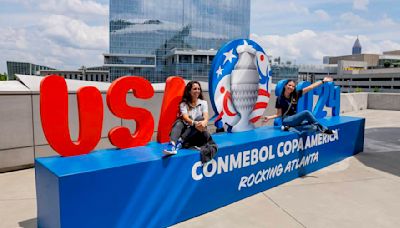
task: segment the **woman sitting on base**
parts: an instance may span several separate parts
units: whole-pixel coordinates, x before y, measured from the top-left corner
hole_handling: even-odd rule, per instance
[[[308,86],[301,90],[296,91],[296,86],[293,80],[288,80],[285,85],[281,95],[277,97],[276,104],[277,114],[270,116],[263,116],[264,122],[265,122],[278,117],[282,117],[282,125],[284,130],[287,130],[291,127],[302,125],[305,120],[307,124],[311,124],[316,125],[319,131],[326,134],[333,134],[333,131],[320,124],[310,111],[306,110],[297,113],[297,104],[299,99],[302,95],[323,84],[327,82],[333,81],[331,77],[326,77],[322,80],[314,83]]]
[[[177,154],[178,150],[183,147],[187,148],[191,146],[201,146],[207,143],[211,138],[211,137],[207,130],[208,118],[208,106],[207,102],[203,99],[202,90],[199,82],[195,81],[190,81],[186,86],[183,94],[182,101],[179,106],[180,110],[180,116],[175,122],[173,126],[172,130],[170,134],[170,142],[167,149],[164,150],[163,153],[169,155]]]

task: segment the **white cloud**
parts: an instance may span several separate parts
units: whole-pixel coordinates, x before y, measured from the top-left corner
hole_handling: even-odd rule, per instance
[[[352,47],[357,36],[344,35],[346,36],[332,34],[327,32],[317,32],[310,30],[303,30],[303,31],[283,36],[277,35],[260,36],[256,34],[251,34],[251,39],[253,39],[266,49],[267,53],[275,57],[281,56],[283,59],[295,61],[298,64],[322,64],[322,60],[323,56],[334,56],[351,54]],[[363,53],[370,53],[381,54],[383,51],[400,49],[400,43],[388,40],[375,41],[364,35],[359,37],[363,49]]]
[[[393,40],[399,43],[400,31],[400,23],[394,20],[385,14],[381,17],[373,20],[369,20],[351,12],[346,12],[341,15],[339,20],[337,20],[335,25],[336,29],[330,32],[337,34],[342,34],[363,35],[367,36],[371,39],[376,41],[383,40]]]
[[[394,26],[398,26],[397,23],[391,18],[387,16],[389,15],[384,14],[383,18],[378,22],[380,26],[385,27],[392,28],[392,30]]]
[[[107,47],[108,43],[108,26],[90,26],[82,21],[74,19],[61,15],[52,15],[42,19],[41,28],[42,26],[42,32],[45,36],[62,45],[79,48],[90,49],[102,49]]]
[[[375,42],[371,41],[370,39],[366,38],[366,40],[361,43],[361,44],[363,48],[363,53],[377,53],[381,54],[384,51],[400,50],[400,43],[395,42],[390,40],[383,40]]]
[[[329,20],[330,18],[329,14],[325,11],[321,9],[317,9],[319,10],[315,10],[314,13],[318,18],[318,19],[323,20]]]
[[[103,64],[102,54],[108,52],[108,5],[91,0],[3,0],[10,4],[10,8],[20,9],[17,11],[6,11],[0,17],[0,54],[0,72],[6,71],[6,61],[25,61],[57,68],[60,69],[75,69],[82,65],[90,66]],[[12,21],[8,20],[12,17]]]
[[[309,9],[307,7],[298,5],[293,2],[288,3],[290,4],[280,4],[277,9],[288,12],[296,13],[300,14],[304,14],[308,15],[309,13]]]
[[[363,18],[358,15],[351,12],[347,12],[340,15],[340,20],[345,23],[343,24],[348,27],[349,26],[354,26],[359,28],[362,27],[369,27],[373,25],[373,21],[369,21]]]
[[[45,65],[59,69],[76,69],[82,65],[91,66],[103,64],[102,53],[107,52],[108,46],[108,30],[107,26],[90,26],[81,21],[60,15],[52,15],[38,19],[38,25],[25,28],[0,28],[0,34],[4,34],[0,38],[0,63],[0,72],[6,71],[5,64],[6,60],[15,61],[22,61],[31,62],[36,64]]]
[[[368,9],[369,0],[354,0],[353,3],[353,8],[357,10],[367,11]]]
[[[41,10],[54,14],[68,14],[75,13],[82,14],[101,15],[105,16],[108,15],[108,5],[101,4],[95,1],[89,0],[32,0],[19,1],[25,4],[29,4],[30,7],[37,7]]]
[[[309,15],[310,13],[308,7],[296,3],[291,1],[275,1],[267,0],[269,1],[261,0],[252,0],[251,5],[251,13],[254,14],[258,15],[256,14],[262,15],[267,13],[267,14],[271,13],[275,14],[288,13],[292,14]]]
[[[349,0],[328,0],[323,2],[300,0],[296,1],[290,0],[275,1],[271,0],[251,0],[252,31],[258,31],[259,37],[265,44],[268,51],[274,55],[293,60],[297,59],[297,63],[321,63],[323,55],[337,55],[350,54],[356,36],[359,34],[363,52],[374,53],[395,49],[400,49],[400,28],[399,17],[389,9],[379,11],[379,7],[368,9],[369,1],[365,0],[352,1],[354,9],[359,10],[357,13],[344,11],[349,8]],[[0,72],[6,70],[5,63],[7,59],[26,61],[52,66],[62,69],[73,69],[83,65],[101,65],[103,60],[101,54],[108,51],[108,6],[105,1],[83,0],[0,0],[4,4],[11,4],[12,8],[19,9],[10,12],[4,11],[0,16]],[[212,25],[219,28],[218,24]],[[267,36],[265,34],[276,34]]]

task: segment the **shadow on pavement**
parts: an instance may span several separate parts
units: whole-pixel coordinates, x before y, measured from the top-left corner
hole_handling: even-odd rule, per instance
[[[369,167],[398,176],[400,176],[400,128],[373,128],[365,130],[365,137],[364,152],[357,155],[355,157],[364,164]]]
[[[25,228],[36,228],[37,226],[37,218],[33,218],[31,219],[19,222],[19,226]]]

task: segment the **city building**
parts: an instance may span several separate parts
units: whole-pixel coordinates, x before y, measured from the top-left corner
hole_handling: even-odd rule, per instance
[[[333,77],[335,84],[341,86],[343,92],[396,92],[396,93],[400,92],[400,67],[396,65],[385,66],[381,65],[369,66],[368,62],[364,61],[357,61],[341,60],[337,63],[329,66],[336,68],[336,73],[328,74],[328,71],[324,74],[314,74],[314,80],[308,80],[310,81],[321,80],[325,76],[329,76]],[[378,58],[382,58],[381,54]],[[299,71],[303,71],[301,67]]]
[[[337,64],[326,64],[322,65],[299,65],[298,75],[300,81],[309,81],[313,83],[314,82],[319,79],[323,78],[327,76],[335,78],[337,74],[338,68]]]
[[[335,82],[335,84],[341,86],[342,92],[346,93],[351,92],[387,92],[396,93],[400,92],[400,67],[382,67],[374,66],[374,68],[369,68],[367,62],[361,61],[356,61],[340,60],[338,64],[324,65],[300,65],[299,72],[299,81],[307,81],[314,82],[318,80],[322,80],[324,77],[329,76],[333,78]]]
[[[390,51],[383,52],[383,54],[362,54],[362,48],[359,41],[358,36],[352,48],[352,55],[334,56],[323,56],[323,64],[339,64],[339,62],[343,60],[348,61],[355,61],[364,62],[367,64],[367,68],[371,69],[376,68],[381,68],[386,66],[390,66],[391,64],[398,65],[400,64],[400,50]]]
[[[352,48],[352,53],[353,55],[357,55],[362,53],[362,48],[359,40],[358,37],[357,38]]]
[[[295,65],[289,64],[273,64],[271,65],[272,77],[272,83],[276,83],[275,84],[281,80],[286,79],[292,80],[296,82],[298,81],[299,69],[299,67]]]
[[[174,75],[183,76],[188,75],[187,79],[199,81],[208,81],[208,76],[211,64],[213,59],[216,54],[217,50],[193,50],[181,49],[173,48],[166,56],[166,70],[167,76]]]
[[[271,68],[272,83],[276,84],[278,82],[281,80],[287,79],[292,80],[296,82],[298,81],[299,67],[291,62],[292,61],[281,61],[281,57],[280,56],[275,58],[272,57],[274,56],[268,56],[269,61]]]
[[[358,70],[344,71],[335,77],[335,84],[342,86],[342,92],[393,92],[400,93],[400,68],[381,68],[379,69],[366,69]]]
[[[222,45],[231,40],[241,38],[248,38],[250,29],[250,0],[227,0],[221,1],[205,0],[201,1],[193,0],[172,1],[162,0],[110,0],[110,45],[109,53],[104,54],[104,60],[105,66],[110,67],[110,76],[112,80],[124,75],[142,75],[152,82],[163,82],[169,75],[178,75],[190,80],[192,79],[207,80],[208,75],[212,60],[216,52]]]
[[[400,65],[400,50],[396,51],[383,52],[383,53],[384,54],[379,56],[378,65],[380,67],[391,67],[391,66],[395,67],[399,67]]]
[[[306,74],[304,68],[300,67],[299,74],[300,79],[303,80],[313,81],[322,79],[325,76],[332,76],[336,84],[342,86],[342,92],[400,92],[400,50],[386,51],[381,54],[363,54],[358,36],[352,48],[352,55],[334,56],[325,56],[323,59],[323,63],[327,65],[316,67]],[[333,67],[332,71],[323,66],[328,66]],[[321,73],[318,73],[317,67],[323,69]],[[309,77],[306,75],[314,75],[313,77]]]
[[[91,67],[85,68],[87,67],[83,66],[77,70],[41,70],[39,75],[44,76],[54,74],[62,76],[67,79],[71,79],[89,81],[109,82],[110,80],[109,75],[108,68],[104,67]]]
[[[15,80],[15,74],[30,75],[38,75],[40,74],[39,71],[44,70],[54,70],[56,69],[46,66],[39,65],[26,62],[7,61],[7,68],[9,80]]]
[[[62,76],[67,79],[83,80],[88,81],[95,81],[108,82],[110,81],[109,74],[109,70],[106,66],[87,67],[83,66],[77,70],[59,70],[47,66],[43,66],[35,64],[23,62],[19,62],[7,61],[7,68],[10,81],[11,80],[15,79],[15,74],[28,75],[44,76],[54,74]]]
[[[395,50],[391,51],[387,51],[383,52],[383,55],[395,55],[399,56],[400,54],[400,50]]]
[[[327,64],[338,64],[340,60],[353,61],[359,61],[366,62],[368,67],[370,67],[377,66],[379,62],[379,54],[355,54],[353,55],[334,56],[330,56],[328,61]]]

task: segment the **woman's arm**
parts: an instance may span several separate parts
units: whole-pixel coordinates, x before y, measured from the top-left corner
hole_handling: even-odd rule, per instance
[[[188,105],[183,102],[179,104],[179,107],[181,115],[182,120],[189,125],[192,126],[194,125],[194,120],[193,120],[190,118],[188,112],[189,114]]]
[[[195,121],[190,118],[188,114],[182,114],[182,117],[183,121],[187,123],[188,125],[193,126]]]
[[[272,119],[274,119],[278,117],[282,116],[282,110],[281,108],[277,108],[277,113],[274,115],[268,116],[264,116],[263,118],[263,122],[266,122]]]
[[[200,131],[204,131],[206,128],[208,124],[209,117],[208,112],[203,112],[203,116],[204,120],[202,121],[195,122],[196,125],[194,126]]]
[[[326,82],[330,82],[334,80],[330,77],[324,77],[324,79],[322,80],[320,80],[314,83],[309,86],[305,87],[303,90],[303,94],[304,94],[317,87],[325,83]]]
[[[204,127],[206,127],[208,124],[209,117],[208,112],[203,112],[203,114],[204,120],[202,121],[201,122]]]

